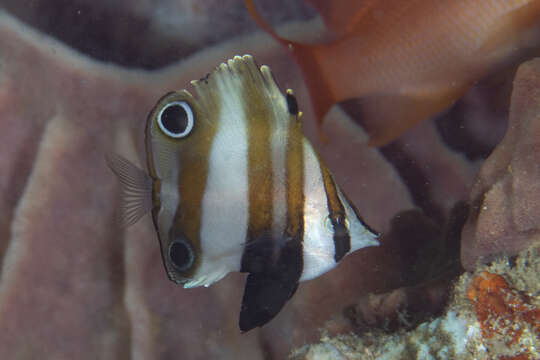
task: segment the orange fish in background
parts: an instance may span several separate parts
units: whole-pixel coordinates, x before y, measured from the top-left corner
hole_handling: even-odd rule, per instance
[[[252,0],[245,0],[248,10],[258,24],[275,39],[290,48],[302,70],[319,124],[333,104],[350,99],[360,99],[364,118],[363,124],[370,137],[370,145],[379,146],[389,143],[420,121],[436,114],[448,107],[466,92],[473,83],[497,67],[516,57],[523,48],[539,45],[540,37],[536,31],[540,30],[540,0],[334,0],[309,0],[334,36],[331,42],[320,44],[304,44],[284,39],[275,33],[258,13]]]

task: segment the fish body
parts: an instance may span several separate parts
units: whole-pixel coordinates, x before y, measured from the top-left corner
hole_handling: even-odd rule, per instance
[[[364,1],[344,0],[308,0],[319,12],[329,30],[334,36],[333,40],[320,44],[303,44],[282,38],[271,28],[257,12],[253,0],[245,0],[246,5],[254,18],[262,28],[290,50],[302,69],[319,123],[333,104],[352,99],[359,99],[362,106],[362,123],[370,136],[370,145],[381,146],[392,141],[418,122],[442,111],[462,96],[473,83],[498,67],[519,57],[520,51],[529,46],[539,45],[538,39],[530,41],[531,31],[540,31],[540,0],[368,0]]]
[[[281,94],[267,65],[258,68],[250,55],[234,58],[219,66],[205,78],[193,82],[196,97],[185,90],[172,92],[161,98],[150,113],[146,126],[147,174],[119,156],[109,157],[109,164],[123,184],[125,199],[123,210],[125,223],[133,223],[150,209],[161,247],[163,261],[169,278],[187,288],[210,285],[231,272],[248,272],[240,316],[240,330],[245,331],[264,324],[274,317],[294,293],[300,281],[312,279],[330,270],[347,254],[364,247],[377,245],[376,234],[364,224],[355,208],[336,184],[332,176],[302,132],[301,114],[291,89]]]

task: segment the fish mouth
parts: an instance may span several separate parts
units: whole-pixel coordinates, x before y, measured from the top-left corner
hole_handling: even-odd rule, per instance
[[[183,285],[193,280],[193,279],[181,277],[176,274],[174,270],[175,269],[166,269],[168,270],[167,272],[169,280],[173,282],[178,285]]]

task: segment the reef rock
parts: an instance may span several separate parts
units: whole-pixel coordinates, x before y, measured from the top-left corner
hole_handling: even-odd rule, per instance
[[[452,288],[452,300],[443,314],[439,317],[424,322],[410,331],[401,330],[390,334],[377,330],[368,331],[359,335],[354,333],[332,337],[323,333],[320,343],[302,346],[291,353],[289,359],[300,360],[346,359],[401,360],[416,359],[451,360],[528,360],[539,359],[540,335],[540,286],[538,279],[540,272],[540,246],[532,246],[512,257],[500,256],[489,265],[480,265],[474,273],[463,273]]]
[[[472,269],[478,260],[488,261],[496,254],[501,253],[514,254],[540,239],[540,59],[535,59],[522,64],[519,68],[515,77],[511,101],[508,129],[502,141],[483,164],[475,184],[472,189],[470,199],[472,205],[469,219],[462,232],[462,243],[461,258],[465,268]]]

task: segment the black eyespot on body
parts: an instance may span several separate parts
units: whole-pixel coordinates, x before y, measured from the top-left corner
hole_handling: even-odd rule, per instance
[[[167,105],[159,112],[157,120],[160,130],[166,135],[173,138],[181,138],[187,136],[192,130],[194,123],[194,117],[193,112],[189,104],[184,101],[176,101]]]
[[[193,265],[194,261],[194,253],[192,248],[190,244],[185,241],[181,240],[175,240],[169,245],[169,249],[168,253],[170,262],[177,270],[181,271],[185,271],[189,269]]]
[[[298,105],[295,97],[292,93],[292,91],[287,91],[286,96],[287,105],[289,113],[296,116],[296,114],[297,116],[299,111],[298,109]]]

